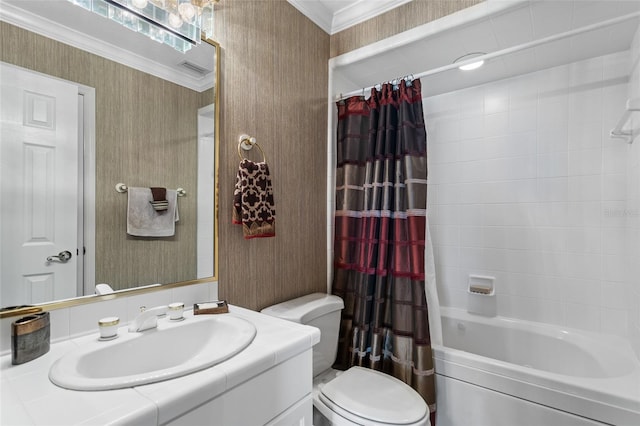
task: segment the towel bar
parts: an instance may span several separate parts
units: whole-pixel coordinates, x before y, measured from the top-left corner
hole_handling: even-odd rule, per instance
[[[116,191],[120,193],[125,193],[129,190],[128,189],[127,185],[123,183],[119,183],[115,185],[115,187]],[[186,191],[182,188],[177,188],[176,190],[178,197],[182,197],[187,195]]]
[[[640,112],[640,98],[636,98],[634,99],[628,99],[627,101],[625,110],[622,115],[615,128],[611,130],[610,135],[613,138],[618,138],[625,139],[630,145],[638,134],[631,128],[627,130],[622,129],[626,122],[630,119],[632,112]]]

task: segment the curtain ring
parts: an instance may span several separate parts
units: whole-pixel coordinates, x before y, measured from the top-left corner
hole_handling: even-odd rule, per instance
[[[415,79],[413,75],[414,74],[410,74],[405,77],[405,86],[407,87],[411,87],[413,86],[413,82]]]

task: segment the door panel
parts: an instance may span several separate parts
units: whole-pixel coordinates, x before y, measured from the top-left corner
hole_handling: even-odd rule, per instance
[[[1,306],[41,302],[77,296],[78,195],[78,88],[72,84],[2,63],[0,67],[1,77],[1,135],[0,154],[1,176],[0,227],[1,241],[0,264],[2,270],[0,274]],[[67,249],[73,255],[68,261],[46,260]]]

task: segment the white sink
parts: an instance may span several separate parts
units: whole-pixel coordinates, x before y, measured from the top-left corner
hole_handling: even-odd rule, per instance
[[[175,322],[165,318],[158,319],[158,327],[141,332],[129,333],[126,327],[120,328],[118,338],[110,341],[100,341],[97,337],[64,355],[53,364],[49,373],[50,381],[61,387],[74,390],[106,390],[126,388],[170,379],[192,373],[215,365],[239,353],[251,343],[256,333],[255,326],[246,320],[226,314],[217,315],[188,315],[183,321]]]

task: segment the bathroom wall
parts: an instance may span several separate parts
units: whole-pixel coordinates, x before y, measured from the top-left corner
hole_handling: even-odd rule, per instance
[[[183,302],[188,309],[198,302],[218,299],[218,282],[206,282],[193,285],[166,288],[149,293],[141,292],[127,297],[111,298],[103,296],[101,301],[71,306],[58,308],[50,311],[50,338],[52,343],[87,334],[98,333],[98,321],[102,318],[114,316],[119,317],[121,326],[126,325],[138,315],[142,306],[151,307],[166,305],[175,302]],[[0,319],[0,355],[11,354],[12,332],[11,324],[20,317],[8,317]]]
[[[242,306],[255,309],[313,291],[326,291],[326,139],[327,65],[330,37],[288,3],[280,0],[253,0],[238,2],[222,2],[217,7],[215,39],[221,43],[222,59],[220,104],[221,136],[219,175],[220,203],[219,217],[220,297]],[[257,137],[270,165],[275,191],[277,218],[277,237],[248,241],[244,240],[239,227],[231,225],[231,198],[239,159],[237,155],[237,137],[243,132]],[[409,10],[404,6],[333,36],[341,53],[361,46],[479,2],[479,0],[460,1],[412,2]],[[36,43],[35,48],[45,48],[44,58],[49,58],[62,68],[67,61],[58,61],[64,56],[48,43]],[[11,44],[3,31],[3,55],[9,51]],[[37,50],[33,50],[32,60],[38,60]]]
[[[482,0],[414,0],[378,16],[339,32],[331,36],[330,56],[334,57],[426,23],[482,2]]]
[[[219,245],[220,249],[220,297],[242,306],[257,309],[314,291],[326,291],[326,198],[327,124],[326,119],[329,57],[353,49],[477,3],[480,0],[446,1],[416,1],[330,37],[286,1],[276,0],[222,1],[216,8],[216,40],[222,43],[220,181]],[[231,225],[231,203],[238,162],[237,137],[244,133],[255,136],[265,152],[272,176],[276,208],[276,237],[245,241],[239,226]]]
[[[326,161],[327,103],[329,36],[287,2],[275,0],[252,0],[248,1],[225,1],[216,6],[216,38],[222,45],[222,63],[220,117],[220,153],[219,176],[220,193],[219,230],[219,297],[246,308],[259,309],[274,303],[315,291],[326,291]],[[231,224],[233,190],[239,162],[237,147],[239,135],[244,133],[254,136],[265,153],[272,177],[276,210],[276,237],[245,240],[240,226]],[[250,158],[260,160],[259,152],[250,152]]]
[[[624,142],[611,140],[607,134],[622,113],[626,97],[640,97],[640,28],[627,58],[623,56],[600,59],[505,81],[506,88],[497,83],[442,97],[425,101],[425,107],[431,106],[429,139],[432,187],[430,193],[431,225],[436,228],[437,251],[445,257],[437,267],[441,300],[446,305],[466,307],[467,273],[485,272],[497,275],[499,313],[515,316],[628,335],[640,357],[640,152],[639,137],[630,148]],[[331,58],[431,20],[476,3],[415,1],[331,37]],[[488,145],[485,153],[467,150],[485,138],[484,131],[504,133]],[[489,196],[490,202],[476,204],[470,178],[480,173],[476,188],[485,187],[476,196]],[[433,120],[450,122],[444,125],[453,134],[440,139]],[[580,73],[597,75],[603,73],[600,82],[580,79]],[[581,109],[592,115],[581,122],[575,120]],[[634,112],[632,126],[640,130],[640,116]],[[507,145],[507,141],[518,138],[521,133],[520,145]],[[584,193],[591,190],[601,195],[596,199]],[[494,270],[484,268],[497,262],[501,265]],[[625,74],[631,74],[625,95]],[[544,110],[556,101],[556,110]],[[525,111],[527,102],[536,110]],[[557,118],[559,130],[552,130]],[[551,121],[551,128],[545,128],[545,121]]]
[[[96,88],[96,282],[106,282],[116,289],[127,288],[132,282],[138,285],[194,279],[196,270],[195,241],[196,226],[195,197],[184,197],[179,200],[180,219],[175,238],[158,240],[132,239],[126,235],[126,214],[127,196],[115,191],[115,183],[123,182],[130,186],[166,186],[170,188],[182,187],[195,192],[197,147],[196,115],[198,108],[213,102],[213,91],[200,93],[6,23],[0,21],[0,60],[26,68]]]
[[[467,281],[469,273],[495,276],[497,314],[501,315],[623,335],[638,334],[638,277],[627,275],[626,236],[637,231],[638,217],[627,213],[629,206],[638,204],[638,142],[632,146],[607,136],[621,115],[628,95],[630,52],[626,51],[429,98],[424,101],[429,143],[429,218],[433,236],[440,302],[445,306],[468,307]],[[633,294],[637,301],[629,303]]]
[[[627,267],[626,284],[632,289],[629,300],[630,306],[629,333],[636,352],[640,358],[640,135],[629,148],[629,154],[627,158],[627,203],[625,212],[627,223],[626,229],[627,243]],[[631,55],[632,70],[629,85],[628,98],[640,99],[640,27],[639,27],[630,51]],[[640,113],[634,113],[628,126],[640,133]]]

